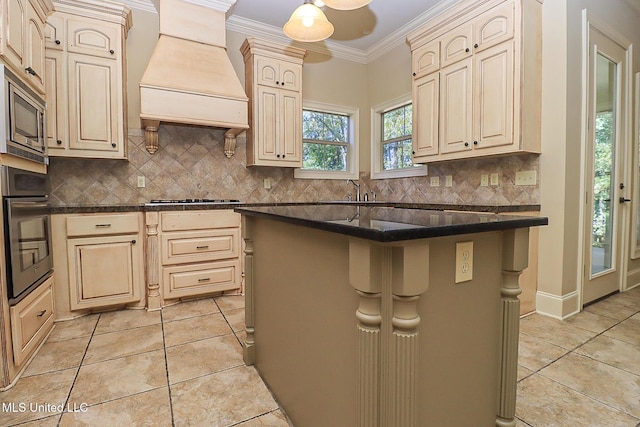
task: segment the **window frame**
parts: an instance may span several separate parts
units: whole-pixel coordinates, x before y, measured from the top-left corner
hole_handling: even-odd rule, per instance
[[[426,176],[428,172],[427,164],[413,167],[389,170],[384,170],[382,160],[382,149],[383,139],[382,118],[383,114],[406,105],[412,103],[411,92],[377,105],[371,108],[371,179],[378,179],[399,178],[421,176]],[[413,139],[413,131],[411,137]]]
[[[348,116],[349,120],[349,137],[347,153],[347,171],[306,170],[301,168],[294,169],[294,178],[307,179],[359,179],[359,109],[352,107],[342,106],[312,101],[303,101],[303,110],[314,111],[324,113]]]

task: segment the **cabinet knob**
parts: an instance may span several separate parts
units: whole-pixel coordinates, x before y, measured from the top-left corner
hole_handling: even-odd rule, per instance
[[[414,72],[411,74],[414,76],[418,75]]]
[[[277,154],[277,158],[280,158],[282,156],[279,154]]]
[[[417,153],[414,151],[412,151],[412,155],[415,155]]]
[[[478,145],[478,141],[474,141],[473,143],[474,145]]]
[[[466,48],[465,51],[466,52],[468,53],[470,50],[469,48]]]
[[[479,46],[480,45],[476,43],[475,45],[474,43],[474,48],[478,48]]]
[[[56,141],[57,145],[62,145],[62,141],[60,140],[58,140]]]
[[[468,147],[469,145],[468,141],[467,143],[466,141],[464,144],[465,147]]]
[[[116,147],[116,143],[111,143],[111,145],[114,149]]]
[[[285,158],[287,156],[283,154],[282,157],[283,158]]]
[[[56,38],[55,43],[56,45],[60,45],[61,43],[61,41],[57,39]]]
[[[276,85],[279,85],[281,83],[278,81],[276,81]]]
[[[285,82],[281,82],[281,85],[284,86],[285,84]]]
[[[116,52],[112,49],[110,50],[109,51],[110,54],[114,54]]]
[[[132,244],[136,244],[136,240],[135,239],[131,241]]]

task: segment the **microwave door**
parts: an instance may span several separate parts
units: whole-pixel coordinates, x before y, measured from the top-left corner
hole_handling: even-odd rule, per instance
[[[37,106],[24,96],[11,84],[10,97],[10,120],[11,140],[22,145],[32,146],[33,142],[39,140],[40,112]]]

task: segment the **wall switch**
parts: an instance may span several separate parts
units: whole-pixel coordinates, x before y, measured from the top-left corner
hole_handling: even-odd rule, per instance
[[[272,183],[270,178],[264,178],[263,183],[264,188],[267,189],[271,189]]]
[[[489,184],[489,178],[488,174],[482,174],[481,177],[480,185],[483,186],[488,186]]]
[[[490,176],[490,185],[493,186],[498,186],[499,184],[499,174],[497,173],[492,173]]]
[[[469,241],[467,242],[460,242],[456,243],[456,255],[455,278],[455,284],[472,280],[473,274],[473,241]]]
[[[446,175],[445,178],[445,187],[452,187],[452,183],[453,183],[451,175]]]
[[[515,179],[515,185],[536,185],[537,181],[536,171],[535,170],[531,171],[520,171],[516,172]]]
[[[137,176],[137,186],[138,188],[142,188],[146,187],[146,181],[145,176]]]
[[[440,185],[439,182],[439,176],[434,176],[430,178],[430,186],[435,187]]]

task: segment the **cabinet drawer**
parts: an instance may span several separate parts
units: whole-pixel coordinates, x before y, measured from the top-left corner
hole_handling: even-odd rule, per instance
[[[240,268],[239,261],[235,260],[184,266],[163,267],[163,290],[165,298],[176,298],[237,289],[240,287]]]
[[[198,230],[218,228],[223,228],[240,227],[241,216],[231,210],[220,210],[218,211],[213,211],[191,212],[187,213],[183,212],[167,212],[161,213],[161,231],[183,231]]]
[[[22,364],[40,344],[53,325],[53,278],[50,278],[30,294],[26,298],[10,308],[14,363],[18,366]]]
[[[231,229],[218,229],[203,231],[179,232],[163,234],[161,238],[162,246],[162,264],[165,265],[183,263],[202,262],[239,257],[239,229],[233,228]]]
[[[138,214],[120,214],[116,215],[92,215],[67,217],[67,236],[84,236],[101,235],[124,234],[137,234],[139,230],[139,218]]]

